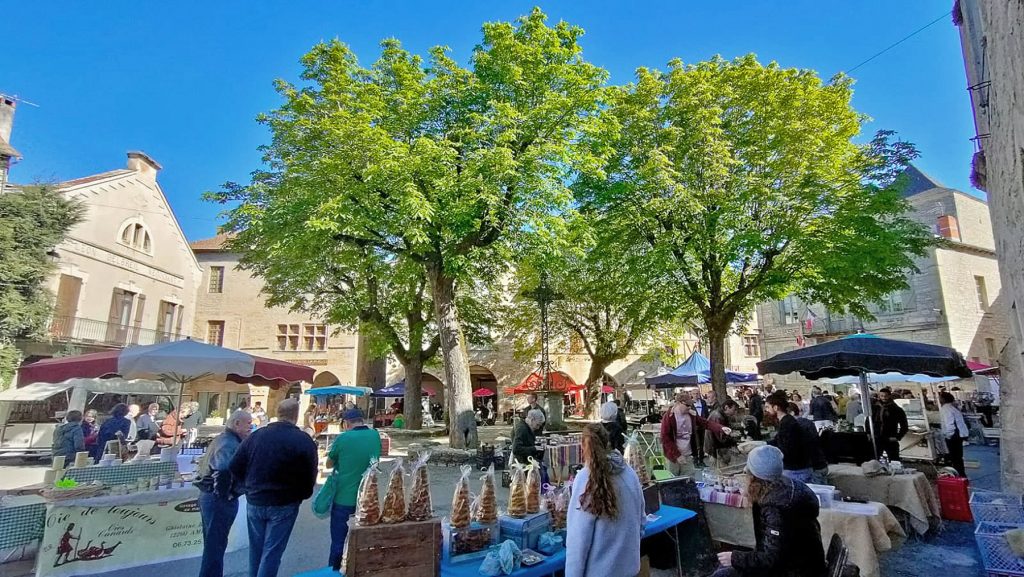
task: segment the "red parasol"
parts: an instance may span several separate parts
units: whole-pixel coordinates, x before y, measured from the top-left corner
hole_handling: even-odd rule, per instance
[[[472,392],[474,397],[488,397],[493,396],[497,393],[489,389],[485,388],[478,388]]]

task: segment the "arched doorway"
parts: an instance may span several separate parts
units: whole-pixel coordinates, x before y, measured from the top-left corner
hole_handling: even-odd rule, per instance
[[[312,387],[315,388],[338,385],[340,382],[338,378],[330,371],[322,371],[315,376],[313,380]]]
[[[427,372],[422,373],[421,387],[425,395],[428,391],[434,395],[429,396],[429,400],[432,412],[435,422],[441,422],[440,420],[445,407],[445,392],[444,385],[440,379],[436,376]]]
[[[488,418],[488,422],[491,422],[497,412],[498,394],[498,382],[496,377],[491,370],[483,366],[477,365],[470,365],[470,372],[473,395],[473,403],[474,407],[481,410],[482,414],[486,414]]]

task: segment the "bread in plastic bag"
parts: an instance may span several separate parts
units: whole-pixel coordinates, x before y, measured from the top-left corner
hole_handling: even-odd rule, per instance
[[[527,499],[526,476],[524,472],[524,466],[519,463],[514,463],[512,469],[512,475],[510,489],[510,494],[507,514],[514,517],[524,517],[527,512]]]
[[[378,461],[374,458],[363,475],[358,492],[356,518],[356,524],[360,526],[376,525],[380,522],[381,512],[378,490],[378,482],[379,470]]]
[[[640,444],[637,431],[634,431],[627,439],[625,443],[625,451],[624,458],[628,465],[633,468],[639,478],[641,485],[645,485],[649,484],[651,480],[646,461],[642,450]]]
[[[492,462],[482,479],[482,485],[480,493],[474,503],[472,514],[474,520],[480,523],[486,524],[490,524],[497,521],[497,503],[495,481],[495,470]]]
[[[390,475],[389,483],[384,500],[383,509],[381,516],[381,522],[389,524],[399,523],[405,520],[406,516],[406,506],[404,486],[404,473],[402,459],[397,459]]]
[[[408,504],[407,519],[411,521],[424,521],[430,519],[433,515],[431,498],[430,494],[427,462],[429,462],[430,452],[422,452],[411,469],[412,487]]]
[[[464,528],[469,526],[471,521],[471,499],[469,485],[469,477],[472,472],[472,467],[464,464],[461,468],[462,475],[456,485],[452,503],[452,510],[450,520],[451,526],[457,528]]]
[[[526,477],[526,513],[531,514],[539,512],[542,488],[541,483],[541,473],[540,468],[542,464],[530,457],[530,462]]]

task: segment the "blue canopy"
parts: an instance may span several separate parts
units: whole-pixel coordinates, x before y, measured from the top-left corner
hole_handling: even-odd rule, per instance
[[[345,394],[357,396],[363,396],[372,392],[372,389],[365,387],[359,387],[337,385],[333,386],[312,388],[307,391],[307,394],[314,396],[340,395]]]
[[[699,352],[695,352],[689,358],[671,372],[661,375],[645,378],[646,383],[657,388],[668,388],[682,386],[711,383],[711,363],[709,359]],[[726,381],[732,383],[752,382],[758,379],[759,375],[726,370]]]
[[[403,380],[392,385],[377,390],[370,395],[373,397],[404,397],[405,393],[405,381]],[[422,388],[422,394],[429,396],[434,394],[430,391]]]

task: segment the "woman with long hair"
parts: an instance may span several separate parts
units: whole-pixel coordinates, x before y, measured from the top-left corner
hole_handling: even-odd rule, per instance
[[[634,577],[640,570],[640,543],[645,515],[643,491],[636,473],[624,461],[621,454],[611,448],[607,432],[601,424],[588,424],[582,434],[584,466],[574,480],[567,520],[566,559],[565,577]]]
[[[783,475],[783,454],[779,448],[769,445],[756,448],[749,454],[746,471],[749,481],[747,495],[753,507],[756,550],[749,552],[725,552],[717,554],[721,567],[712,577],[822,577],[827,573],[818,520],[819,506],[816,495],[803,483]]]

